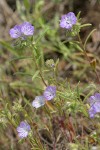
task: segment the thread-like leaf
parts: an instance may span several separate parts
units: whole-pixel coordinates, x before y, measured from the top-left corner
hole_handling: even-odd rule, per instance
[[[95,30],[96,32],[96,29],[93,29],[89,34],[86,39],[84,45],[84,49],[85,49],[87,42],[90,37]]]
[[[10,60],[9,62],[10,62],[23,59],[33,59],[33,57],[32,57],[20,56],[22,57],[17,57]]]
[[[32,81],[37,77],[40,71],[38,69],[33,76],[32,79]]]

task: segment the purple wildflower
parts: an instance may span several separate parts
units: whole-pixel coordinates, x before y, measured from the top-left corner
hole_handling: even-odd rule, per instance
[[[21,37],[23,40],[25,37],[26,36],[32,36],[34,33],[34,26],[32,26],[29,22],[25,22],[19,25],[15,25],[12,29],[10,29],[9,33],[12,38],[17,38]]]
[[[28,22],[24,22],[21,26],[21,30],[22,34],[27,35],[25,36],[29,36],[33,35],[34,31],[34,26],[33,26]]]
[[[69,12],[69,13],[62,16],[60,22],[60,26],[61,28],[65,28],[69,30],[70,29],[74,26],[72,25],[75,25],[77,21],[77,18],[73,12]]]
[[[23,121],[22,121],[18,127],[17,126],[18,135],[21,139],[27,137],[30,130],[31,130],[30,126],[27,122]]]
[[[95,95],[90,97],[89,100],[90,105],[89,114],[91,118],[95,118],[94,117],[96,113],[100,113],[100,93],[95,93]]]
[[[36,96],[34,101],[32,102],[32,106],[36,108],[38,108],[44,105],[45,104],[45,100],[44,96]]]
[[[16,38],[15,39],[20,37],[22,33],[21,34],[21,29],[20,25],[16,25],[11,29],[10,29],[9,33],[12,38]]]
[[[43,94],[46,100],[50,100],[54,98],[56,95],[56,87],[54,86],[47,86],[46,90],[44,92],[44,94]]]

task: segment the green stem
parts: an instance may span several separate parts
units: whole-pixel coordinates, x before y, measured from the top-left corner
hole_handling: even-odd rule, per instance
[[[37,69],[38,71],[39,69],[39,74],[44,85],[47,87],[47,85],[42,75],[42,72],[37,63],[36,58],[34,54],[34,51],[33,53],[33,57],[35,64],[35,65]]]

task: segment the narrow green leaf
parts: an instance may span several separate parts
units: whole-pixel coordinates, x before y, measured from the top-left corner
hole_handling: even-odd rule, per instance
[[[21,72],[17,72],[13,74],[16,75],[23,75],[28,76],[32,76],[32,75],[27,73]]]
[[[59,58],[58,58],[55,64],[56,67],[59,63]]]
[[[38,69],[33,76],[32,79],[32,81],[37,77],[40,71]]]
[[[30,4],[29,0],[24,0],[24,5],[27,11],[28,9],[28,12],[30,8]]]
[[[29,57],[21,56],[22,57],[17,57],[10,60],[9,62],[10,62],[23,59],[33,59],[33,57]]]
[[[77,19],[81,18],[80,17],[81,11],[79,11],[79,13],[77,15]]]
[[[79,43],[74,41],[69,43],[72,45],[76,48],[81,51],[83,51],[82,48],[77,44]]]
[[[37,38],[36,43],[37,44],[42,38],[45,34],[50,28],[47,27],[44,31],[45,32],[40,33],[42,34]]]
[[[85,24],[81,25],[81,28],[93,25],[91,24],[87,23],[89,24]]]
[[[86,39],[84,45],[84,49],[85,49],[87,42],[90,37],[95,30],[96,32],[96,29],[93,29],[89,34]]]

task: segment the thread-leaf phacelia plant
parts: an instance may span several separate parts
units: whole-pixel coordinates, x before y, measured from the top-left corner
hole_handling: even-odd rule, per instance
[[[43,74],[43,69],[38,62],[37,53],[38,46],[36,42],[30,40],[30,44],[28,45],[31,49],[32,51],[32,55],[36,69],[39,72],[36,72],[39,77],[43,83],[41,88],[43,92],[39,92],[41,94],[36,96],[32,103],[30,102],[29,106],[29,110],[33,110],[32,114],[33,113],[34,118],[31,117],[33,116],[28,116],[28,112],[25,116],[23,114],[23,119],[28,121],[21,121],[19,126],[17,128],[19,138],[23,139],[25,138],[29,138],[29,140],[33,149],[37,148],[41,150],[46,148],[47,144],[49,148],[48,140],[46,144],[46,139],[43,140],[40,130],[45,129],[52,141],[52,149],[55,150],[57,145],[57,143],[59,140],[56,136],[56,134],[58,134],[59,138],[61,138],[59,134],[55,132],[60,132],[62,139],[66,140],[67,143],[74,143],[78,144],[77,141],[81,141],[81,136],[83,140],[84,138],[83,136],[84,124],[82,124],[82,129],[80,137],[78,134],[78,120],[77,122],[78,113],[87,118],[95,118],[96,114],[100,113],[100,93],[95,93],[95,95],[91,96],[90,96],[89,100],[85,101],[85,102],[81,100],[80,96],[80,92],[76,84],[75,89],[70,86],[70,83],[67,83],[67,86],[63,85],[64,81],[60,81],[58,77],[56,72],[58,67],[52,59],[46,61],[46,64],[49,70],[52,74],[51,78],[45,79],[45,76]],[[86,24],[82,25],[79,17],[79,13],[76,17],[73,12],[69,12],[69,13],[62,16],[60,22],[60,27],[64,29],[66,33],[67,36],[77,36],[79,40],[77,43],[80,48],[82,52],[89,61],[91,68],[91,64],[90,59],[86,52],[84,44],[82,42],[79,34],[81,29],[85,26],[89,26],[91,24]],[[28,37],[33,36],[34,32],[34,26],[30,24],[32,23],[26,22],[23,23],[19,25],[15,25],[11,30],[10,28],[10,36],[15,39],[27,40]],[[96,69],[92,70],[95,72],[98,79],[99,81],[99,78],[97,74]],[[87,104],[90,103],[90,106],[88,110]],[[26,113],[26,109],[22,111]],[[35,117],[34,114],[38,113]],[[55,124],[57,129],[54,128]],[[89,39],[86,39],[86,43],[87,41]],[[40,122],[41,120],[42,124]],[[27,48],[27,43],[26,46]]]

